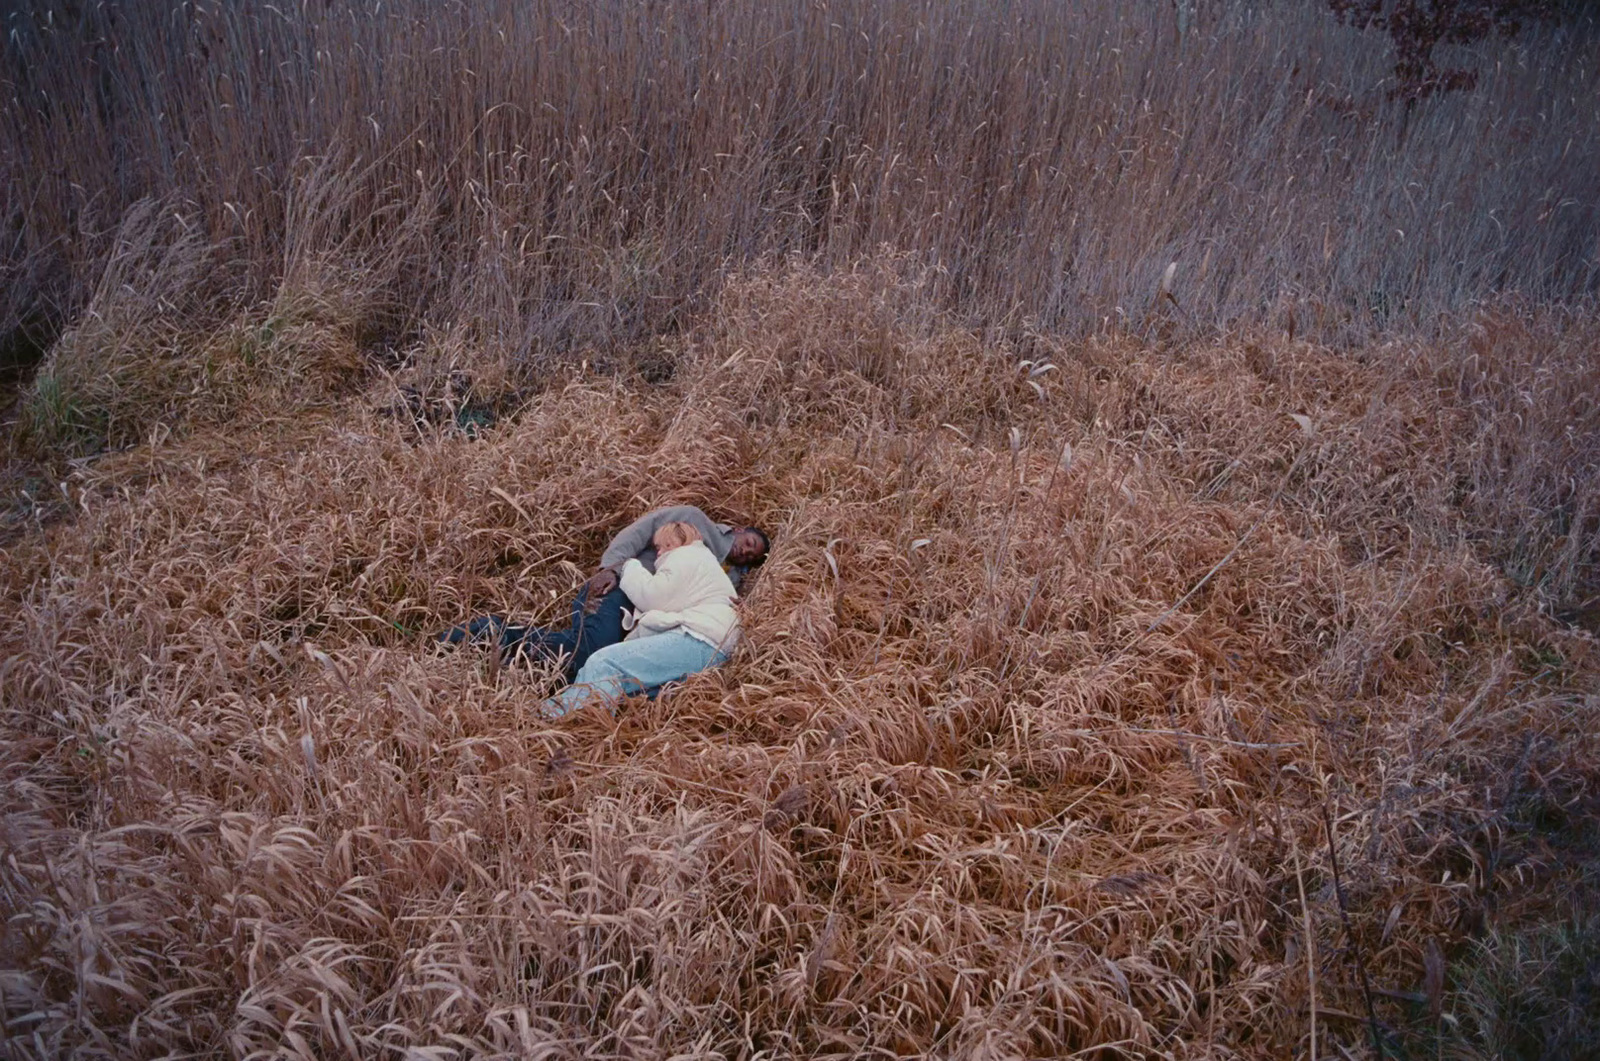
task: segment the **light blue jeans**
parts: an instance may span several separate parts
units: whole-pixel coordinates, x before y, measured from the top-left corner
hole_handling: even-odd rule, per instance
[[[610,704],[625,696],[638,694],[720,664],[728,658],[726,653],[680,630],[674,630],[606,646],[594,652],[578,672],[573,683],[543,704],[545,717],[555,718],[595,702]]]

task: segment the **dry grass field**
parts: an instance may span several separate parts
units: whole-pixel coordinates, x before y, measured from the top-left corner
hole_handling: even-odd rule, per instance
[[[1552,335],[1509,319],[1480,321],[1451,343],[1344,352],[1279,339],[1176,346],[1109,340],[1005,347],[955,329],[905,330],[893,271],[867,268],[829,278],[799,266],[732,283],[703,331],[669,351],[670,383],[573,371],[478,437],[379,416],[392,382],[293,417],[258,416],[77,465],[3,552],[4,998],[12,1056],[600,1057],[1023,1056],[1275,1057],[1369,1051],[1368,998],[1390,1046],[1458,1058],[1592,1054],[1595,959],[1597,646],[1592,632],[1550,617],[1548,586],[1593,574],[1593,509],[1587,539],[1534,521],[1535,499],[1576,470],[1592,505],[1600,428],[1591,383],[1592,326]],[[554,616],[612,530],[640,510],[676,500],[765,524],[777,545],[745,602],[750,639],[732,663],[661,700],[545,724],[533,714],[547,678],[472,652],[436,653],[424,635],[474,611]]]
[[[1568,20],[1450,57],[1479,76],[1475,89],[1407,103],[1385,92],[1389,56],[1315,4],[967,4],[960,0],[621,5],[593,1],[87,5],[39,0],[6,10],[0,143],[0,745],[0,1057],[43,1058],[1449,1058],[1600,1058],[1600,313],[1600,130],[1592,21]],[[660,698],[546,722],[535,711],[553,676],[429,637],[473,613],[556,619],[614,531],[645,509],[677,502],[768,529],[775,547],[742,601],[747,638],[731,661]]]

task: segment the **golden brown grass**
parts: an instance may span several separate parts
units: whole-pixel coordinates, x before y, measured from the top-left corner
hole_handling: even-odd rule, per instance
[[[1171,347],[1027,337],[1005,346],[944,326],[908,327],[907,292],[880,269],[825,276],[797,268],[746,276],[674,354],[670,386],[571,372],[477,442],[376,416],[387,382],[338,410],[252,420],[79,464],[67,483],[71,515],[13,532],[0,557],[0,696],[3,700],[0,989],[11,1056],[590,1057],[1013,1056],[1281,1057],[1308,1052],[1314,971],[1318,1057],[1359,1056],[1369,1041],[1357,964],[1369,975],[1379,1020],[1429,1046],[1466,1035],[1455,992],[1477,930],[1551,912],[1573,867],[1548,854],[1552,824],[1594,796],[1595,639],[1540,609],[1593,577],[1596,413],[1585,393],[1586,330],[1487,319],[1460,343],[1339,351],[1277,339]],[[554,617],[610,532],[642,508],[682,501],[771,528],[777,547],[747,597],[748,642],[729,665],[656,702],[546,724],[534,716],[544,676],[430,648],[424,635],[473,611]],[[1524,401],[1559,423],[1506,431]],[[1332,824],[1344,895],[1333,888],[1324,815]],[[1428,987],[1429,949],[1447,956],[1445,986]]]

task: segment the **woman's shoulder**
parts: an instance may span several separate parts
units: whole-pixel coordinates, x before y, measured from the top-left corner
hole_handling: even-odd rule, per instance
[[[716,555],[702,542],[694,542],[671,551],[664,560],[676,560],[674,567],[683,572],[693,571],[699,578],[714,579],[719,583],[728,581],[728,577]]]
[[[691,555],[685,558],[690,563],[698,567],[714,569],[718,572],[722,572],[722,564],[713,551],[702,541],[697,541],[685,547],[683,551]]]
[[[702,541],[694,541],[672,549],[661,555],[657,562],[657,570],[660,571],[663,566],[682,568],[703,566],[708,563],[720,566],[715,556]]]

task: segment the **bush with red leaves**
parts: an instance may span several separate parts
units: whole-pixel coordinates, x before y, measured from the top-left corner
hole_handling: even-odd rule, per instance
[[[1433,53],[1440,43],[1471,43],[1491,35],[1512,36],[1527,22],[1554,18],[1558,6],[1555,0],[1327,0],[1337,17],[1358,27],[1383,29],[1390,37],[1396,50],[1394,96],[1420,100],[1437,92],[1473,88],[1477,74],[1467,70],[1440,66]]]

